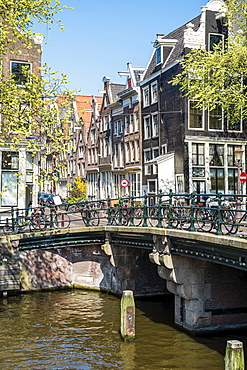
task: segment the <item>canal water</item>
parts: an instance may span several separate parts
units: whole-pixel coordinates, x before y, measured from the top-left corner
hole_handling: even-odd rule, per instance
[[[43,369],[52,370],[66,369],[99,370],[107,369],[132,370],[187,369],[224,370],[224,354],[227,339],[247,339],[244,336],[233,334],[219,336],[193,337],[179,330],[173,326],[173,301],[169,298],[150,300],[136,300],[136,339],[132,342],[123,342],[119,335],[120,319],[120,299],[110,295],[98,292],[76,290],[72,291],[64,291],[42,292],[0,299],[0,369],[9,370],[21,369],[26,370],[39,370]]]

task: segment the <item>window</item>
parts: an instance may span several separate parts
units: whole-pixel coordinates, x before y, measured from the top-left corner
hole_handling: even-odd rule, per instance
[[[203,110],[199,108],[196,107],[197,102],[195,101],[189,101],[189,128],[192,129],[202,129],[203,127]]]
[[[91,131],[91,143],[94,144],[95,142],[96,135],[96,131],[97,130],[93,129]]]
[[[144,139],[147,139],[151,137],[151,130],[150,117],[148,116],[149,117],[145,117],[144,120]]]
[[[17,206],[18,196],[18,175],[17,171],[19,168],[19,156],[18,152],[4,151],[2,153],[2,189],[1,187],[2,195],[2,206]]]
[[[135,155],[136,161],[139,161],[140,159],[140,153],[139,140],[136,140],[135,143]]]
[[[135,150],[134,141],[131,141],[130,144],[130,162],[134,162],[135,160]]]
[[[82,159],[83,158],[84,148],[85,147],[81,146],[79,148],[79,158]]]
[[[139,118],[138,114],[140,113],[136,112],[134,114],[134,130],[135,132],[139,131]]]
[[[242,113],[241,111],[237,111],[234,107],[232,107],[228,110],[227,114],[227,118],[228,130],[231,131],[242,131]],[[239,119],[236,118],[239,117]]]
[[[156,82],[152,84],[151,87],[151,100],[152,104],[157,102],[158,98],[157,89],[157,82]]]
[[[126,144],[126,163],[129,163],[130,161],[130,146],[128,141]]]
[[[204,144],[194,143],[193,143],[192,146],[192,164],[194,165],[198,165],[203,166],[205,163]]]
[[[25,85],[25,84],[27,81],[27,72],[30,71],[31,67],[31,64],[29,63],[23,62],[11,61],[11,67],[10,71],[13,76],[14,79],[16,84],[19,85]]]
[[[151,161],[151,153],[150,149],[146,149],[148,150],[144,150],[144,163],[147,163],[150,159]]]
[[[118,143],[114,145],[114,164],[116,168],[118,164],[118,153],[119,155],[118,150]]]
[[[209,147],[209,162],[210,166],[223,166],[224,164],[224,146],[219,144],[210,144]]]
[[[167,144],[165,144],[161,146],[161,154],[163,155],[167,153]]]
[[[216,192],[224,192],[225,190],[225,183],[224,179],[225,177],[223,168],[212,168],[210,169],[211,185],[211,192],[215,193]]]
[[[208,111],[208,121],[209,129],[212,130],[222,130],[223,128],[223,111],[221,106],[216,106],[216,108],[210,111]]]
[[[124,145],[121,141],[120,146],[120,162],[119,160],[120,164],[120,167],[123,167],[124,159]]]
[[[212,51],[213,51],[215,46],[220,45],[218,44],[222,43],[222,48],[224,47],[223,42],[224,40],[223,35],[219,34],[209,34],[209,50]]]
[[[143,103],[144,107],[148,106],[149,104],[149,87],[146,87],[143,91]]]
[[[125,134],[129,133],[129,116],[126,116],[125,119]]]
[[[159,148],[153,148],[152,151],[152,157],[153,159],[159,156]]]
[[[156,114],[152,116],[152,125],[153,137],[155,137],[159,135],[158,117],[158,115]]]
[[[2,169],[5,169],[18,170],[19,166],[19,156],[17,152],[4,151],[3,153],[2,151]]]
[[[161,62],[161,47],[158,47],[156,50],[156,64],[160,64]]]
[[[148,193],[152,193],[156,194],[156,181],[154,180],[149,180],[148,183]]]
[[[134,119],[133,114],[130,114],[130,119],[129,132],[132,133],[134,132]]]

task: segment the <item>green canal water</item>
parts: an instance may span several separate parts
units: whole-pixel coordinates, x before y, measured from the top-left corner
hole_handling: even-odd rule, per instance
[[[134,370],[183,369],[224,370],[224,354],[227,339],[247,339],[243,335],[237,338],[235,334],[224,336],[191,337],[173,326],[173,304],[171,299],[153,300],[136,300],[136,338],[134,342],[127,343],[122,341],[119,335],[120,319],[120,300],[113,296],[97,292],[77,290],[73,291],[60,291],[29,294],[1,299],[0,304],[0,369],[8,370],[21,369],[25,370],[32,369],[38,370],[45,369],[51,370],[68,369],[98,370],[107,369]]]

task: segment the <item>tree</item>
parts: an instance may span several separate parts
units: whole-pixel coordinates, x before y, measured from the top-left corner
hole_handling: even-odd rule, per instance
[[[42,150],[44,157],[55,153],[57,158],[64,157],[64,153],[68,151],[69,130],[67,118],[64,114],[62,120],[59,116],[59,107],[70,105],[73,92],[66,89],[67,79],[66,75],[57,76],[46,64],[41,67],[38,60],[37,63],[33,63],[33,68],[30,68],[31,63],[17,63],[13,71],[6,71],[3,66],[0,81],[0,100],[1,132],[0,145],[18,151],[21,147],[34,156]],[[35,22],[55,23],[63,29],[60,19],[55,20],[56,15],[68,6],[61,6],[60,0],[0,0],[0,58],[2,65],[14,57],[18,60],[22,60],[23,51],[31,60],[35,60],[35,55],[41,53],[41,48],[39,44],[40,35],[33,30]],[[56,161],[57,172],[62,167],[66,166],[66,160]],[[43,179],[47,175],[43,169]],[[67,97],[61,100],[60,96]],[[49,175],[56,176],[55,172]],[[72,115],[67,109],[68,115]]]
[[[215,44],[213,50],[195,49],[188,53],[180,63],[183,71],[170,82],[174,85],[179,85],[185,96],[197,102],[197,107],[203,109],[207,108],[211,111],[220,107],[227,117],[229,123],[233,125],[241,119],[247,119],[247,41],[246,37],[247,27],[247,0],[226,0],[226,7],[221,11],[226,15],[223,21],[228,34],[224,41]]]

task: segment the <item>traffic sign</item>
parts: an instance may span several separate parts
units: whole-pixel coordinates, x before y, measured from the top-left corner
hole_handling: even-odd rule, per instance
[[[247,180],[247,174],[244,172],[241,173],[239,178],[241,183],[245,183]]]
[[[121,179],[120,184],[122,187],[127,187],[129,184],[129,180],[127,179]]]

